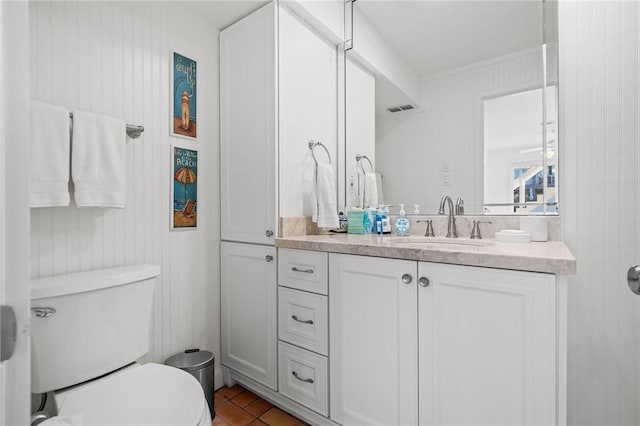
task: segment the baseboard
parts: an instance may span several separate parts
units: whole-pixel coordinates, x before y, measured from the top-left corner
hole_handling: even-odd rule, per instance
[[[224,386],[223,373],[221,368],[216,368],[214,372],[214,389],[218,389]]]

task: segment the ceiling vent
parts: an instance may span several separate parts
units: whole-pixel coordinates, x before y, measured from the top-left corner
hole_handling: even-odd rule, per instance
[[[390,107],[388,107],[387,110],[392,113],[395,113],[414,109],[414,106],[413,106],[409,104],[405,104],[403,105],[396,106]]]

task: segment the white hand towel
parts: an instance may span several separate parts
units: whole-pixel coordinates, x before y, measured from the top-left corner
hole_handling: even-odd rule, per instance
[[[316,193],[317,205],[317,214],[315,215],[317,219],[317,226],[320,228],[339,228],[339,221],[337,213],[337,200],[332,166],[329,164],[318,163],[317,168]]]
[[[69,206],[69,184],[70,143],[69,124],[69,111],[61,107],[33,101],[31,105],[30,130],[31,145],[30,166],[31,181],[30,186],[30,207],[38,207]]]
[[[364,207],[376,207],[379,203],[377,182],[376,173],[370,172],[365,174],[364,183]]]
[[[75,200],[78,207],[124,208],[126,196],[125,180],[126,170],[125,146],[126,142],[126,126],[123,120],[80,111],[74,111],[73,124],[72,155],[72,177],[75,187]]]
[[[384,200],[382,182],[382,176],[380,173],[376,173],[376,183],[378,202],[380,204],[384,204]]]

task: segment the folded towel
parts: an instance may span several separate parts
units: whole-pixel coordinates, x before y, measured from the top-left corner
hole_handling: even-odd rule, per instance
[[[72,155],[72,177],[75,187],[75,200],[78,207],[124,208],[126,195],[125,180],[126,173],[125,162],[126,126],[123,120],[80,111],[74,111],[73,124]]]
[[[69,120],[69,111],[64,108],[34,101],[31,105],[30,130],[31,145],[30,166],[31,179],[30,186],[30,207],[38,207],[69,206],[69,169],[70,147]]]
[[[364,199],[363,198],[364,207],[373,207],[378,206],[380,201],[378,198],[378,191],[376,173],[370,172],[365,174],[364,179],[364,189],[363,193]]]
[[[332,166],[329,164],[318,163],[316,171],[316,191],[317,207],[315,217],[318,228],[339,228],[339,221],[337,211],[337,201],[335,185]]]

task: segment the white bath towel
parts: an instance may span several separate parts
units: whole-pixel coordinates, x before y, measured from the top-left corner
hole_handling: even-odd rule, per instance
[[[365,208],[370,207],[377,207],[380,201],[378,198],[378,191],[376,173],[370,172],[365,174],[364,181],[364,200],[363,200]]]
[[[69,120],[69,111],[61,107],[34,101],[31,105],[30,124],[31,151],[30,160],[30,172],[31,176],[30,189],[30,207],[44,207],[69,206],[69,191],[68,187],[69,179],[70,145]]]
[[[317,165],[316,182],[316,192],[317,208],[313,218],[319,228],[339,228],[339,221],[337,211],[337,201],[335,183],[332,165],[320,163]]]
[[[124,121],[91,113],[79,111],[74,111],[73,122],[72,157],[72,178],[75,188],[75,200],[78,207],[124,208],[126,196],[125,180],[126,170],[125,146],[126,142],[126,126]]]

